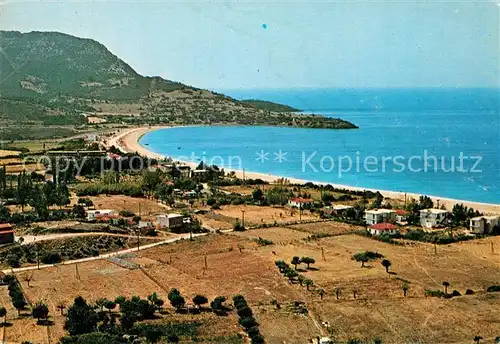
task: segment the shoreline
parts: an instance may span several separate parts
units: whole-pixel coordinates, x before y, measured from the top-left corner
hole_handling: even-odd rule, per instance
[[[286,178],[291,184],[303,184],[310,182],[319,185],[325,185],[330,184],[335,188],[356,191],[363,191],[380,192],[384,197],[393,199],[402,200],[414,198],[417,199],[423,195],[415,193],[384,190],[328,183],[302,179],[285,177],[269,174],[224,168],[225,172],[234,172],[238,178],[262,179],[267,182],[273,183],[280,179]],[[140,139],[148,132],[163,129],[173,128],[169,126],[152,126],[150,127],[141,127],[126,129],[108,140],[106,146],[109,147],[113,145],[124,153],[137,153],[150,158],[159,159],[163,159],[167,156],[150,151],[139,143]],[[426,195],[432,199],[435,204],[439,199],[439,204],[444,206],[450,211],[455,204],[461,204],[487,214],[500,214],[500,204],[486,203],[471,201],[454,199],[445,197]],[[174,161],[193,168],[197,167],[199,163],[187,161],[180,161],[174,159]]]

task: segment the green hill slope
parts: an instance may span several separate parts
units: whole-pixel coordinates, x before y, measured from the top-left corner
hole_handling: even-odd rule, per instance
[[[127,125],[184,124],[222,124],[267,125],[333,129],[356,128],[352,123],[343,120],[310,115],[295,114],[293,108],[278,104],[256,100],[241,102],[220,94],[188,86],[158,77],[140,76],[133,68],[109,51],[104,45],[91,39],[85,39],[55,32],[37,32],[23,33],[11,31],[0,31],[0,126],[4,127],[0,132],[0,140],[18,139],[25,128],[56,126],[66,129],[80,129],[110,127]],[[8,127],[15,128],[16,136],[9,135]],[[98,122],[88,120],[97,118]]]

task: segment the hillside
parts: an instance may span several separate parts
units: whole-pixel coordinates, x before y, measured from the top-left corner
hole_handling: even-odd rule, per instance
[[[20,139],[19,132],[28,127],[32,130],[37,127],[60,126],[70,129],[78,128],[82,130],[99,127],[112,127],[118,125],[171,124],[233,124],[290,126],[316,128],[357,128],[353,124],[346,121],[318,116],[292,114],[295,109],[275,103],[255,101],[240,102],[229,97],[209,91],[202,90],[158,77],[141,76],[130,66],[112,53],[103,45],[93,40],[80,38],[56,32],[36,32],[24,33],[0,30],[0,123],[4,129],[0,131],[0,140]],[[17,134],[13,137],[7,127],[12,127]]]
[[[290,106],[277,103],[273,102],[253,99],[245,99],[240,101],[243,103],[248,104],[256,108],[268,111],[279,112],[300,112],[301,110],[294,108]]]

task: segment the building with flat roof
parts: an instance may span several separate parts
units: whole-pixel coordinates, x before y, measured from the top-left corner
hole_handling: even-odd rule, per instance
[[[500,226],[500,216],[494,215],[492,216],[481,216],[475,217],[470,219],[470,229],[473,233],[478,234],[485,234],[490,233],[493,229],[494,227],[499,226]]]
[[[183,216],[179,214],[168,214],[164,215],[159,215],[157,219],[159,228],[163,229],[166,228],[174,228],[182,226],[184,222],[184,216]]]
[[[101,218],[105,217],[109,217],[113,215],[114,214],[114,210],[106,209],[102,209],[104,210],[88,210],[87,213],[87,221],[95,221]]]
[[[430,229],[433,228],[444,225],[449,213],[447,210],[430,208],[426,209],[420,210],[420,223],[422,227]]]
[[[297,198],[292,198],[288,201],[288,205],[294,207],[300,208],[304,208],[306,206],[311,206],[313,202],[313,200],[309,198],[305,198],[299,197]]]
[[[366,225],[373,225],[379,223],[390,223],[395,222],[396,217],[396,213],[394,210],[388,209],[373,209],[371,210],[366,210],[365,213],[364,217]]]

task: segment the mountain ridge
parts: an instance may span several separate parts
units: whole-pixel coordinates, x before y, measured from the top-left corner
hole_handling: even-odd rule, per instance
[[[285,106],[262,107],[265,102],[245,103],[215,92],[201,89],[157,76],[142,76],[101,43],[91,38],[82,38],[59,32],[32,31],[26,34],[16,31],[0,31],[0,125],[56,125],[97,127],[123,125],[166,124],[232,124],[289,126],[338,129],[357,128],[351,122],[319,116],[294,114],[290,112],[293,108]],[[97,123],[86,119],[97,117]]]

